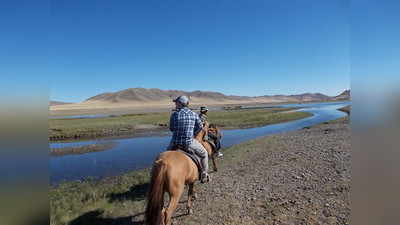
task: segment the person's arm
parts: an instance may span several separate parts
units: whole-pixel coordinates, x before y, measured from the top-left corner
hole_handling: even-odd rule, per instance
[[[203,124],[200,118],[196,113],[195,116],[195,126],[194,133],[195,135],[202,130],[203,126]]]
[[[175,112],[171,114],[169,128],[172,133],[175,129],[174,125],[175,123],[175,115],[176,113]]]

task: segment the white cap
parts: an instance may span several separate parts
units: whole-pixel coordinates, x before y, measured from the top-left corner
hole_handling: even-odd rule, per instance
[[[179,102],[185,105],[187,105],[189,102],[189,98],[186,96],[180,96],[178,97],[172,101],[175,102]]]

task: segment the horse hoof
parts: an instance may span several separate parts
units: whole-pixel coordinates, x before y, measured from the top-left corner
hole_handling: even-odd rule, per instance
[[[215,172],[217,172],[219,170],[215,168],[214,171]]]
[[[189,215],[193,214],[193,210],[192,209],[188,209],[187,214]]]

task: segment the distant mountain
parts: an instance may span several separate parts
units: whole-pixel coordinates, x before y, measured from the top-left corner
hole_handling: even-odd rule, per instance
[[[350,90],[346,90],[340,94],[339,95],[332,98],[334,100],[350,100],[351,96],[350,95]]]
[[[169,101],[178,96],[182,95],[186,95],[195,102],[209,101],[216,102],[257,102],[298,102],[321,101],[327,101],[337,97],[332,97],[319,93],[308,93],[293,95],[285,95],[263,96],[252,97],[246,96],[239,96],[225,95],[219,92],[201,91],[197,91],[189,92],[177,90],[163,90],[154,88],[150,89],[142,88],[131,88],[119,91],[103,93],[92,97],[85,100],[84,103],[94,103],[98,102],[105,103],[153,103]]]
[[[121,91],[104,93],[94,96],[85,100],[84,102],[95,102],[97,101],[113,103],[136,102],[151,102],[170,101],[178,96],[182,95],[186,95],[191,98],[204,99],[221,100],[219,101],[228,100],[245,100],[251,97],[232,96],[228,96],[218,92],[198,91],[189,92],[176,90],[164,90],[152,88],[153,89],[137,88],[130,88]]]
[[[305,94],[292,95],[288,96],[297,99],[299,101],[326,101],[331,99],[332,98],[328,96],[320,93],[303,93]]]
[[[49,105],[51,106],[60,105],[70,104],[72,103],[57,101],[49,101]]]

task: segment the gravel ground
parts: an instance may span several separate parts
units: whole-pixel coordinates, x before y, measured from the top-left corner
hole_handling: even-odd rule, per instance
[[[351,161],[350,142],[350,129],[347,119],[292,132],[258,139],[235,146],[225,153],[224,159],[219,160],[220,170],[216,173],[212,173],[212,181],[206,185],[197,184],[198,199],[193,203],[194,215],[185,215],[185,206],[186,194],[182,199],[174,218],[174,225],[193,224],[202,225],[249,224],[349,224],[350,214],[350,165]],[[139,221],[143,218],[137,217],[132,221]]]

